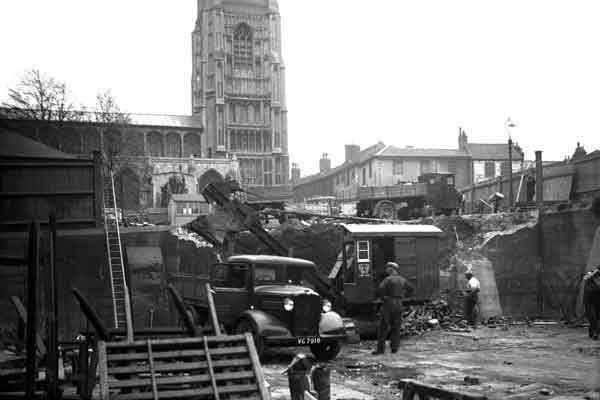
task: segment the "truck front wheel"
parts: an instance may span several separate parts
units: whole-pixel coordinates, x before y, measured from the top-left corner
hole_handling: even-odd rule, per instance
[[[341,350],[341,346],[340,342],[336,341],[334,342],[323,343],[310,345],[310,349],[314,356],[320,361],[326,361],[331,360],[337,357],[337,356]]]
[[[259,357],[263,356],[265,347],[264,342],[258,334],[257,330],[253,322],[249,320],[244,318],[239,321],[236,327],[235,332],[238,334],[250,333],[252,334],[256,350]]]

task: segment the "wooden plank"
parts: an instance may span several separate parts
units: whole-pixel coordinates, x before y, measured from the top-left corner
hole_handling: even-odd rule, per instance
[[[206,337],[203,337],[204,346],[205,352],[205,356],[207,364],[208,370],[215,400],[220,400],[219,392],[217,386],[216,380],[214,375],[215,375],[214,371],[211,357],[207,341],[206,342]],[[207,289],[211,289],[208,286]]]
[[[183,363],[179,362],[160,364],[156,364],[154,368],[156,372],[165,372],[188,371],[207,369],[208,365],[205,361],[195,362]],[[213,368],[238,367],[251,365],[251,359],[246,357],[242,358],[219,360],[213,361]],[[128,366],[109,367],[107,371],[111,374],[122,374],[145,373],[148,371],[147,366],[143,365],[130,365]]]
[[[17,313],[22,323],[26,325],[27,321],[27,312],[24,306],[19,297],[15,296],[11,296],[10,298],[17,311]],[[36,335],[37,352],[39,357],[45,356],[46,352],[46,347],[43,340],[38,332]]]
[[[265,385],[265,380],[262,369],[256,349],[252,335],[250,333],[246,333],[246,340],[254,372],[256,377],[256,381],[260,392],[261,397],[263,400],[267,400],[270,398],[269,394]]]
[[[98,315],[88,302],[80,291],[76,288],[72,288],[72,291],[78,302],[82,311],[88,320],[92,325],[99,339],[103,341],[107,341],[109,339],[109,335],[108,331],[102,322]]]
[[[206,383],[210,382],[211,378],[209,374],[201,374],[199,375],[178,376],[172,377],[173,376],[156,377],[156,384],[159,386],[165,385],[184,384]],[[118,380],[110,384],[111,388],[148,387],[151,383],[151,378],[134,378],[136,379]],[[222,381],[242,379],[250,379],[255,377],[255,373],[252,371],[240,371],[238,372],[227,372],[215,373],[214,377],[217,382]]]
[[[205,357],[205,350],[174,350],[172,351],[153,351],[153,356],[155,360],[166,358],[178,358],[201,357]],[[116,353],[108,354],[108,362],[117,361],[147,360],[148,356],[147,353],[143,352],[137,353]],[[244,354],[248,353],[248,348],[245,346],[234,346],[230,347],[223,347],[215,348],[210,350],[211,355],[223,355]]]
[[[110,400],[109,397],[108,371],[106,342],[100,340],[97,345],[98,359],[99,378],[100,396],[101,400]]]
[[[35,395],[35,380],[37,373],[36,352],[37,304],[37,277],[39,266],[39,224],[34,222],[30,226],[28,245],[28,259],[27,282],[27,314],[26,337],[26,349],[27,361],[26,359],[25,388],[26,392],[25,399],[33,399]]]
[[[202,338],[172,338],[170,339],[160,339],[152,340],[153,347],[164,346],[166,347],[171,346],[178,349],[182,345],[194,345],[192,344],[202,345]],[[206,338],[209,343],[245,342],[245,336],[241,334],[236,335],[208,336]],[[106,342],[107,349],[129,348],[140,347],[146,347],[146,340],[137,340],[132,342]]]
[[[69,191],[41,191],[19,192],[0,192],[0,198],[4,197],[8,198],[23,197],[48,197],[71,196],[89,196],[94,194],[94,191],[90,190],[73,190]]]
[[[156,379],[156,375],[154,367],[154,362],[152,352],[152,347],[150,339],[148,339],[147,342],[147,349],[148,361],[152,391],[153,395],[153,400],[158,400],[158,392]]]
[[[213,295],[212,290],[209,283],[206,283],[205,285],[208,302],[210,315],[211,319],[211,323],[213,327],[214,332],[216,336],[220,336],[221,334],[216,308]]]
[[[100,151],[93,151],[93,181],[94,195],[93,199],[94,203],[93,207],[94,211],[94,219],[98,228],[102,227],[103,220],[102,216],[103,198],[103,192],[102,169],[102,159]]]
[[[487,400],[487,397],[483,395],[461,392],[448,390],[421,382],[410,379],[402,379],[400,385],[402,387],[404,395],[402,400],[411,400],[414,395],[415,394],[419,395],[419,398],[433,397],[442,400]]]
[[[46,278],[47,287],[46,294],[46,303],[48,307],[47,318],[47,340],[48,348],[46,360],[46,371],[47,395],[49,400],[56,400],[59,398],[58,387],[59,374],[58,335],[58,298],[56,262],[56,242],[57,238],[56,223],[56,216],[53,212],[49,217],[49,249],[50,253],[48,271]]]
[[[160,399],[179,398],[184,398],[188,397],[198,398],[201,396],[210,396],[212,393],[212,388],[196,388],[198,389],[175,390],[160,391]],[[256,391],[258,387],[254,384],[244,384],[242,385],[228,385],[220,388],[220,393],[224,394],[247,393]],[[151,392],[137,392],[139,393],[116,394],[110,397],[114,400],[152,400],[153,398]]]

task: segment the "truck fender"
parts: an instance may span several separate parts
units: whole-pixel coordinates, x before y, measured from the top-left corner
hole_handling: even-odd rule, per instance
[[[269,314],[259,310],[245,310],[237,321],[244,319],[251,321],[258,335],[262,337],[273,336],[291,336],[291,332],[287,328],[279,319]]]
[[[343,320],[339,314],[331,311],[321,314],[319,325],[319,334],[344,334],[345,332],[344,324]]]

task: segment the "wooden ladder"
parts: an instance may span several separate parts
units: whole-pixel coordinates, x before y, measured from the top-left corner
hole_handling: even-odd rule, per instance
[[[106,240],[107,253],[109,264],[114,320],[115,328],[119,328],[126,327],[128,341],[133,341],[133,332],[130,299],[126,280],[119,226],[119,218],[114,186],[114,177],[111,170],[104,179],[104,224]]]

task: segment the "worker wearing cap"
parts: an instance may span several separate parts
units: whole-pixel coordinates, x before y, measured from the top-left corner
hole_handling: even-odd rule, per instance
[[[385,341],[390,333],[390,345],[392,354],[397,352],[400,340],[401,322],[403,309],[402,300],[405,290],[413,290],[412,285],[405,279],[399,275],[399,268],[398,264],[391,262],[387,262],[385,270],[387,276],[379,285],[377,289],[378,296],[384,300],[380,312],[378,330],[378,339],[377,348],[372,354],[376,355],[385,353]]]
[[[478,303],[478,294],[480,290],[480,283],[478,279],[473,276],[472,266],[469,264],[465,273],[465,276],[467,280],[467,288],[465,291],[465,317],[470,324],[475,325],[476,323],[476,317],[475,308]]]

